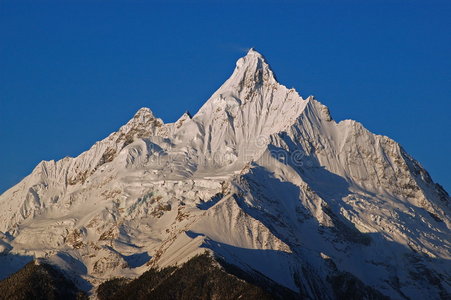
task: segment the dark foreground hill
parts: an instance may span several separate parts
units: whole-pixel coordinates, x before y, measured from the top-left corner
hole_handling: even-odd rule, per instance
[[[96,294],[99,300],[148,299],[167,299],[180,300],[203,299],[227,300],[238,299],[258,300],[281,299],[285,300],[294,299],[308,299],[307,295],[295,292],[278,284],[272,280],[257,272],[244,271],[233,265],[227,263],[221,259],[204,254],[196,256],[181,266],[162,268],[164,269],[151,268],[136,279],[115,278],[102,283],[98,288]],[[0,282],[0,299],[28,300],[43,299],[81,300],[88,299],[88,295],[79,290],[71,280],[53,266],[43,263],[30,262],[24,268]],[[355,300],[360,299],[385,300],[389,299],[370,287],[366,286],[359,280],[350,274],[338,272],[330,280],[334,288],[335,299]]]
[[[59,271],[47,264],[37,264],[34,262],[30,262],[23,268],[9,277],[0,282],[0,299],[17,300],[55,300],[60,299],[64,300],[79,299],[87,299],[86,294],[78,290],[76,286]]]
[[[193,258],[179,268],[174,267],[170,267],[159,270],[152,268],[136,279],[131,281],[120,278],[110,280],[100,285],[96,294],[100,300],[143,299],[225,299],[257,299],[261,300],[270,299],[298,299],[301,297],[292,291],[264,278],[253,278],[234,267],[230,265],[225,265],[223,270],[209,255],[201,255]],[[246,281],[238,277],[247,277]]]

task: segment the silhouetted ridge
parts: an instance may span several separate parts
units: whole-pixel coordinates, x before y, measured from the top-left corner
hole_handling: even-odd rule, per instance
[[[170,267],[159,270],[152,268],[136,279],[129,282],[125,279],[117,278],[106,282],[100,285],[96,294],[100,300],[145,299],[218,299],[256,299],[260,300],[271,299],[298,299],[299,295],[288,289],[273,282],[269,283],[260,281],[256,278],[252,279],[252,284],[226,272],[218,263],[209,256],[204,254],[193,258],[179,268],[174,267]],[[229,270],[233,269],[235,274],[241,273],[249,278],[244,272],[240,272],[236,267],[229,265],[227,269]]]
[[[34,262],[30,262],[23,268],[9,277],[0,282],[0,299],[29,300],[59,299],[63,300],[80,299],[88,299],[86,295],[82,292],[69,280],[59,271],[47,264],[37,264]]]

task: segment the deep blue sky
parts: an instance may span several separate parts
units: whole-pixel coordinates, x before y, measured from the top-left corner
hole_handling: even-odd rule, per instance
[[[39,161],[77,155],[127,122],[140,107],[147,106],[166,122],[175,121],[186,109],[194,113],[232,72],[237,59],[245,53],[245,48],[254,47],[265,55],[282,84],[296,88],[304,98],[312,94],[329,107],[335,120],[352,119],[360,121],[371,131],[389,136],[402,144],[408,152],[423,164],[435,180],[451,191],[450,159],[451,41],[451,1],[301,1],[301,5],[288,1],[209,1],[190,1],[184,2],[94,1],[9,1],[0,0],[0,192],[4,191],[29,173]]]

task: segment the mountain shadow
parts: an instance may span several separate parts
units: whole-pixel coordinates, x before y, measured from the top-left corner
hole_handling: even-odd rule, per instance
[[[387,240],[382,232],[360,232],[353,223],[340,214],[339,208],[346,204],[338,199],[348,194],[348,183],[337,175],[331,173],[324,169],[318,168],[316,176],[307,177],[301,168],[297,170],[305,182],[309,182],[309,188],[323,198],[327,203],[322,209],[323,213],[329,217],[334,226],[327,227],[321,224],[316,218],[309,216],[309,212],[299,199],[300,187],[290,182],[284,181],[276,177],[268,169],[256,164],[244,178],[249,184],[249,194],[255,203],[250,205],[242,195],[234,194],[233,198],[244,212],[263,223],[274,235],[286,243],[300,260],[299,279],[299,288],[302,294],[303,286],[307,286],[313,292],[315,299],[324,299],[323,291],[329,288],[334,295],[333,299],[388,299],[383,290],[378,290],[364,283],[364,268],[385,274],[390,279],[386,281],[400,297],[408,298],[402,288],[398,273],[402,266],[406,266],[409,273],[409,278],[416,284],[423,284],[425,289],[438,294],[439,299],[449,299],[447,288],[450,282],[446,266],[450,266],[450,261],[445,259],[434,259],[410,246]],[[315,277],[315,267],[310,266],[308,258],[312,253],[305,249],[311,247],[318,248],[317,256],[323,251],[333,257],[340,253],[333,245],[347,244],[346,250],[349,254],[348,264],[361,264],[361,268],[354,273],[347,272],[346,265],[339,261],[328,259],[330,264],[329,276],[326,280]],[[319,193],[321,183],[335,187],[326,193]],[[332,182],[312,180],[319,177],[329,178]],[[308,243],[318,242],[324,243],[322,247]],[[378,255],[373,254],[374,249],[385,252]],[[399,211],[401,220],[407,218]],[[309,230],[301,230],[303,225]],[[302,236],[297,233],[302,232]]]
[[[23,255],[8,253],[4,253],[0,254],[0,281],[6,278],[10,275],[16,272],[17,272],[25,266],[25,265],[33,260],[33,257],[28,255]]]

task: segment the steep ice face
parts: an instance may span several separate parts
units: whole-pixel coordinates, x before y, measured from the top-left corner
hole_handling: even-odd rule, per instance
[[[203,160],[201,169],[218,169],[225,168],[229,173],[232,169],[239,170],[248,162],[261,154],[268,142],[269,136],[284,129],[294,122],[305,106],[307,101],[303,100],[294,89],[288,89],[277,82],[271,69],[261,54],[251,49],[246,56],[238,60],[235,70],[231,76],[211,97],[194,116],[190,122],[185,122],[175,134],[175,140],[179,139],[189,145],[194,153],[201,155]]]
[[[120,275],[132,277],[142,273],[151,265],[164,266],[183,263],[196,254],[208,251],[252,274],[262,274],[307,297],[323,299],[335,298],[331,278],[354,280],[393,298],[416,297],[440,298],[450,292],[450,245],[449,194],[431,180],[427,172],[395,142],[387,137],[373,134],[357,122],[349,120],[334,122],[327,108],[312,97],[303,100],[295,90],[279,84],[264,57],[253,49],[238,61],[233,74],[211,97],[194,116],[186,113],[173,123],[165,124],[146,108],[140,109],[128,123],[77,157],[40,163],[30,175],[0,196],[0,252],[8,255],[0,257],[0,263],[14,271],[22,260],[8,257],[32,257],[44,258],[76,277],[81,277],[95,285],[107,278]]]

